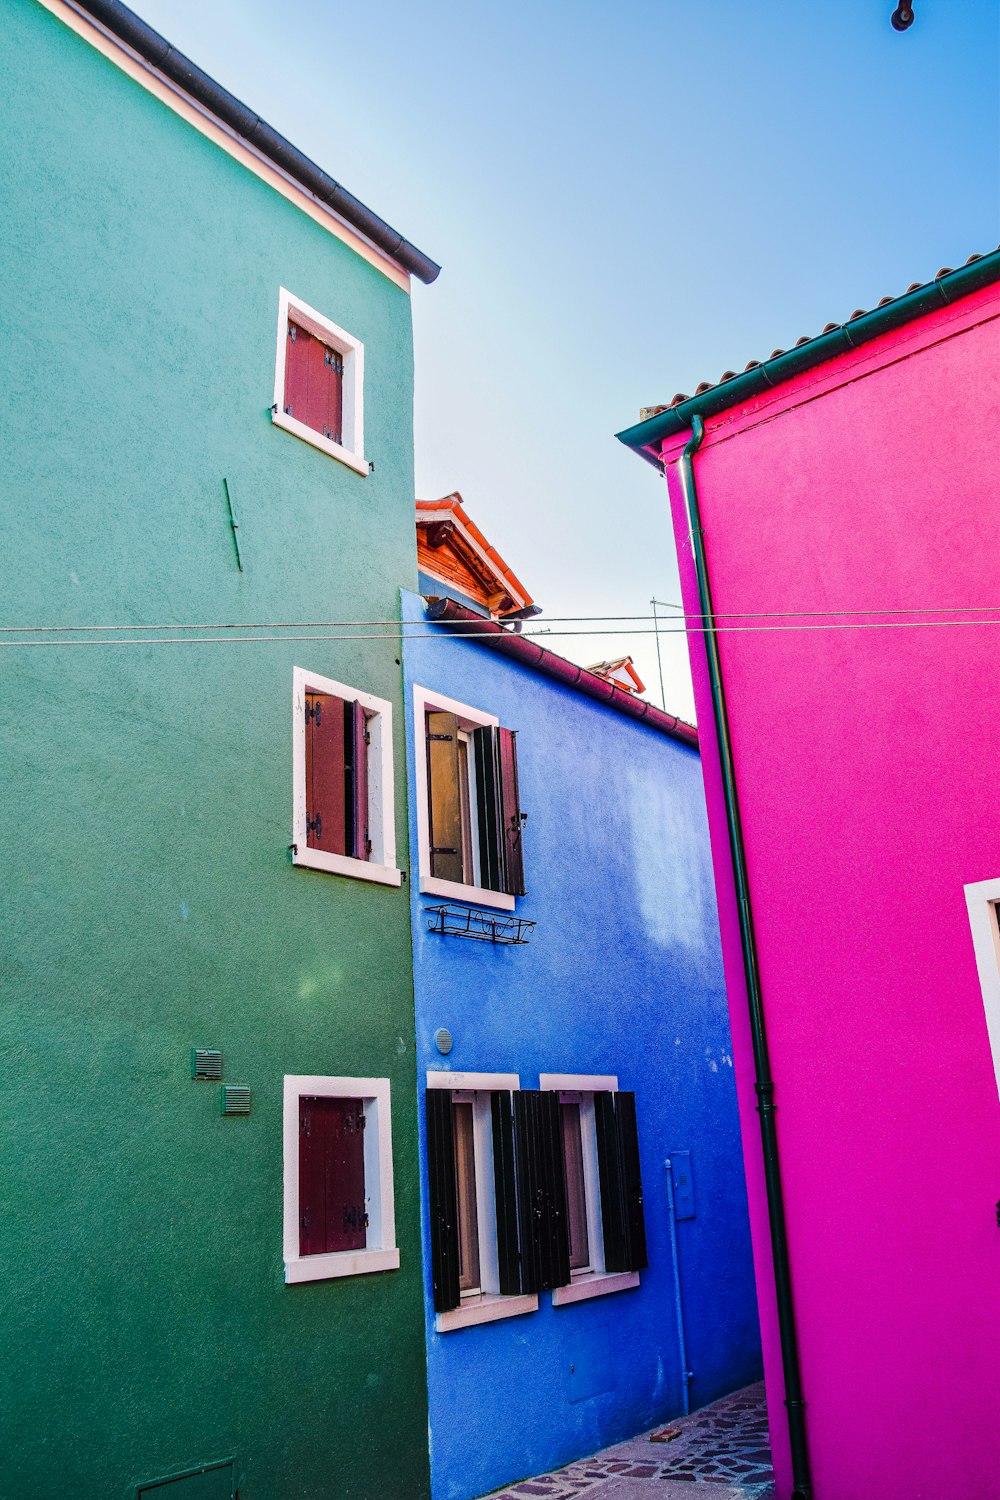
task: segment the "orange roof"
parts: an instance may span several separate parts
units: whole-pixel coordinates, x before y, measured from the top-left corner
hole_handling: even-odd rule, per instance
[[[586,670],[628,692],[640,694],[645,692],[645,686],[635,669],[630,654],[622,657],[592,664]]]
[[[461,494],[455,492],[436,501],[416,501],[417,549],[419,569],[444,583],[458,587],[462,593],[488,609],[497,618],[529,606],[534,602],[524,586],[471,519],[463,507]]]

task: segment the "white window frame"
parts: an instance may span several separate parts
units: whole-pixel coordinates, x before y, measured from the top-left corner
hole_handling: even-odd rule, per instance
[[[392,703],[301,667],[293,667],[293,805],[292,858],[295,865],[398,887],[403,874],[396,866],[396,858],[392,748]],[[359,703],[366,712],[369,741],[367,748],[368,774],[368,817],[371,857],[368,861],[309,847],[307,838],[305,694],[315,691]]]
[[[967,884],[964,888],[978,973],[983,999],[987,1029],[998,1092],[1000,1097],[1000,924],[997,913],[1000,902],[1000,878]]]
[[[282,286],[279,290],[279,302],[272,423],[348,466],[365,477],[370,471],[369,460],[364,456],[363,403],[364,369],[364,344]],[[285,381],[289,318],[343,356],[343,443],[339,444],[285,412]]]
[[[609,1272],[605,1270],[594,1094],[600,1092],[617,1092],[619,1087],[617,1075],[540,1074],[539,1089],[558,1092],[561,1100],[580,1103],[584,1177],[586,1199],[590,1268],[574,1271],[569,1285],[552,1289],[552,1306],[566,1305],[640,1286],[639,1272]]]
[[[283,1179],[284,1201],[283,1228],[284,1280],[290,1284],[398,1269],[401,1261],[395,1234],[391,1125],[390,1080],[382,1078],[351,1078],[309,1075],[284,1075],[283,1118]],[[368,1217],[365,1249],[302,1256],[299,1249],[299,1101],[301,1096],[360,1098],[365,1117],[364,1148],[365,1184],[365,1206]]]
[[[520,1080],[517,1074],[432,1071],[425,1076],[428,1089],[447,1089],[454,1095],[470,1097],[473,1104],[473,1119],[480,1262],[480,1292],[463,1294],[460,1306],[434,1315],[436,1332],[442,1333],[534,1312],[538,1307],[538,1294],[505,1295],[500,1292],[496,1228],[491,1093],[519,1090]]]
[[[445,695],[415,684],[413,689],[415,749],[415,786],[417,821],[419,889],[422,893],[463,901],[507,911],[515,910],[515,897],[507,893],[490,890],[484,887],[436,878],[431,873],[430,838],[426,742],[426,715],[429,710],[455,713],[460,729],[468,730],[483,727],[499,727],[499,720],[496,716],[471,707]]]

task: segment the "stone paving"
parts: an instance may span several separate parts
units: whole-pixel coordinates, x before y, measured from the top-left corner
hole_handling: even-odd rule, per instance
[[[567,1500],[582,1494],[589,1500],[697,1500],[773,1500],[771,1462],[763,1382],[744,1389],[694,1413],[554,1472],[510,1485],[494,1493],[493,1500],[528,1500],[528,1496]],[[679,1434],[668,1441],[656,1441],[658,1435]]]

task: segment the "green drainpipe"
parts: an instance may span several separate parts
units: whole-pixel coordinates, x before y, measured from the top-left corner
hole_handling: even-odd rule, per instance
[[[729,729],[693,461],[706,433],[701,415],[691,417],[692,436],[680,456],[679,467],[695,561],[725,799],[726,812],[738,906],[741,941],[750,1017],[771,1239],[793,1479],[792,1500],[808,1500],[812,1493],[805,1428],[800,1366],[792,1296],[787,1232],[777,1146],[774,1094],[762,1001],[756,944]]]

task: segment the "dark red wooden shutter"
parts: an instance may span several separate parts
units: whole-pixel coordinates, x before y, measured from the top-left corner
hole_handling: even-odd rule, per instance
[[[433,1301],[436,1311],[446,1311],[458,1306],[461,1300],[460,1283],[458,1217],[451,1090],[427,1089],[425,1096],[429,1193],[429,1210]]]
[[[648,1266],[634,1093],[598,1093],[594,1095],[600,1185],[605,1268],[614,1272],[638,1270]]]
[[[520,1227],[521,1283],[526,1293],[569,1284],[571,1279],[566,1200],[558,1094],[552,1091],[519,1090],[513,1093],[516,1158],[518,1213]]]
[[[455,714],[440,711],[433,711],[426,714],[429,820],[431,873],[436,878],[459,882],[463,881],[461,805],[459,791],[458,725]]]
[[[306,758],[306,798],[307,846],[342,855],[348,852],[347,790],[345,725],[352,706],[341,699],[328,694],[307,693],[305,710]]]
[[[516,1180],[512,1100],[509,1092],[494,1092],[491,1097],[492,1133],[498,1258],[499,1289],[502,1294],[515,1295],[521,1292],[520,1255],[516,1198]]]
[[[351,855],[357,859],[366,860],[370,859],[368,768],[367,744],[368,734],[366,717],[361,704],[356,701],[346,704],[345,727],[345,738],[347,746],[346,812]]]
[[[299,1102],[299,1195],[300,1255],[308,1255],[365,1248],[368,1217],[365,1204],[364,1146],[365,1120],[362,1101],[354,1098],[334,1098],[322,1096],[301,1096]]]
[[[289,320],[285,373],[284,410],[309,427],[338,443],[343,442],[343,356],[299,324]]]
[[[500,825],[503,841],[505,882],[503,888],[508,894],[525,895],[522,848],[522,833],[523,817],[520,809],[517,765],[516,732],[500,727],[497,731],[500,797]]]

